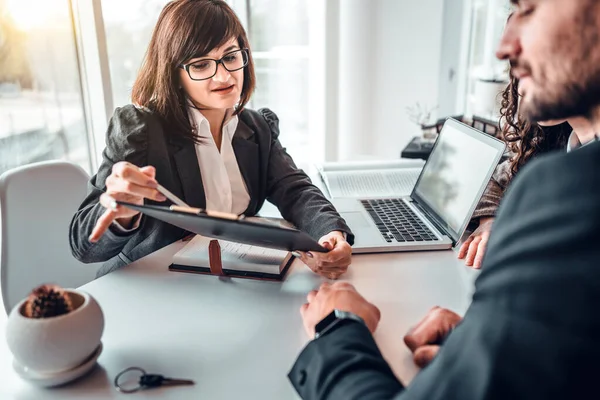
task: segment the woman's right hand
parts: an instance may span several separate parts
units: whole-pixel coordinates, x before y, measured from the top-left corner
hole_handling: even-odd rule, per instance
[[[458,256],[459,259],[465,259],[465,266],[471,266],[476,269],[481,268],[481,264],[483,259],[494,220],[494,217],[480,218],[479,227],[467,238],[460,248]]]
[[[115,220],[124,227],[128,228],[133,219],[139,212],[122,206],[116,205],[115,200],[123,201],[136,204],[142,205],[145,198],[161,202],[167,199],[156,190],[158,184],[155,179],[155,168],[151,166],[147,166],[140,168],[128,162],[119,162],[113,165],[111,174],[106,178],[106,192],[101,195],[100,202],[106,210],[98,220],[89,238],[92,243],[97,242]]]

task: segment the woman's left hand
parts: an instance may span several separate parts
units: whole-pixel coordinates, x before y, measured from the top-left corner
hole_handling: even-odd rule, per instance
[[[319,244],[330,251],[326,253],[314,252],[299,252],[301,255],[301,259],[312,271],[329,279],[338,279],[342,274],[346,272],[351,262],[352,249],[346,240],[343,233],[339,231],[333,231],[319,239]]]

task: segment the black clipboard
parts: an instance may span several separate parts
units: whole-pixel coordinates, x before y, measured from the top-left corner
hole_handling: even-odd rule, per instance
[[[115,202],[120,205],[140,212],[146,215],[194,233],[207,237],[226,240],[269,248],[291,251],[306,251],[327,252],[328,250],[323,247],[315,240],[307,234],[297,229],[287,228],[272,224],[253,221],[247,221],[235,215],[215,212],[207,212],[201,209],[176,206],[169,206],[140,205],[119,201]]]

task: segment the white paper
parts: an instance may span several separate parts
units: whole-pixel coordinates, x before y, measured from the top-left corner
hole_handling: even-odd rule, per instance
[[[410,195],[424,165],[424,160],[415,160],[397,159],[395,160],[367,161],[324,163],[317,168],[331,198],[364,198],[401,197]]]
[[[338,171],[359,171],[383,169],[408,168],[420,168],[424,166],[425,161],[420,159],[393,159],[391,160],[358,161],[332,162],[327,162],[317,165],[318,170],[323,172]]]
[[[400,169],[387,169],[345,172],[341,171],[331,172],[326,172],[324,178],[328,190],[332,198],[361,198],[398,197],[409,196],[411,193],[421,172],[421,168],[402,168]]]

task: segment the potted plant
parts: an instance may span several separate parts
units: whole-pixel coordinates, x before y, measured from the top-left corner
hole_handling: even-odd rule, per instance
[[[436,124],[429,124],[432,116],[432,112],[436,110],[438,106],[434,107],[430,107],[426,105],[422,106],[418,101],[414,106],[405,108],[410,120],[414,123],[419,126],[423,139],[428,140],[436,140],[438,132],[436,128]]]
[[[41,374],[57,374],[77,368],[100,348],[104,324],[104,319],[102,311],[95,299],[84,291],[61,288],[55,285],[46,284],[35,288],[28,297],[14,307],[8,318],[6,339],[16,362],[25,370]]]

